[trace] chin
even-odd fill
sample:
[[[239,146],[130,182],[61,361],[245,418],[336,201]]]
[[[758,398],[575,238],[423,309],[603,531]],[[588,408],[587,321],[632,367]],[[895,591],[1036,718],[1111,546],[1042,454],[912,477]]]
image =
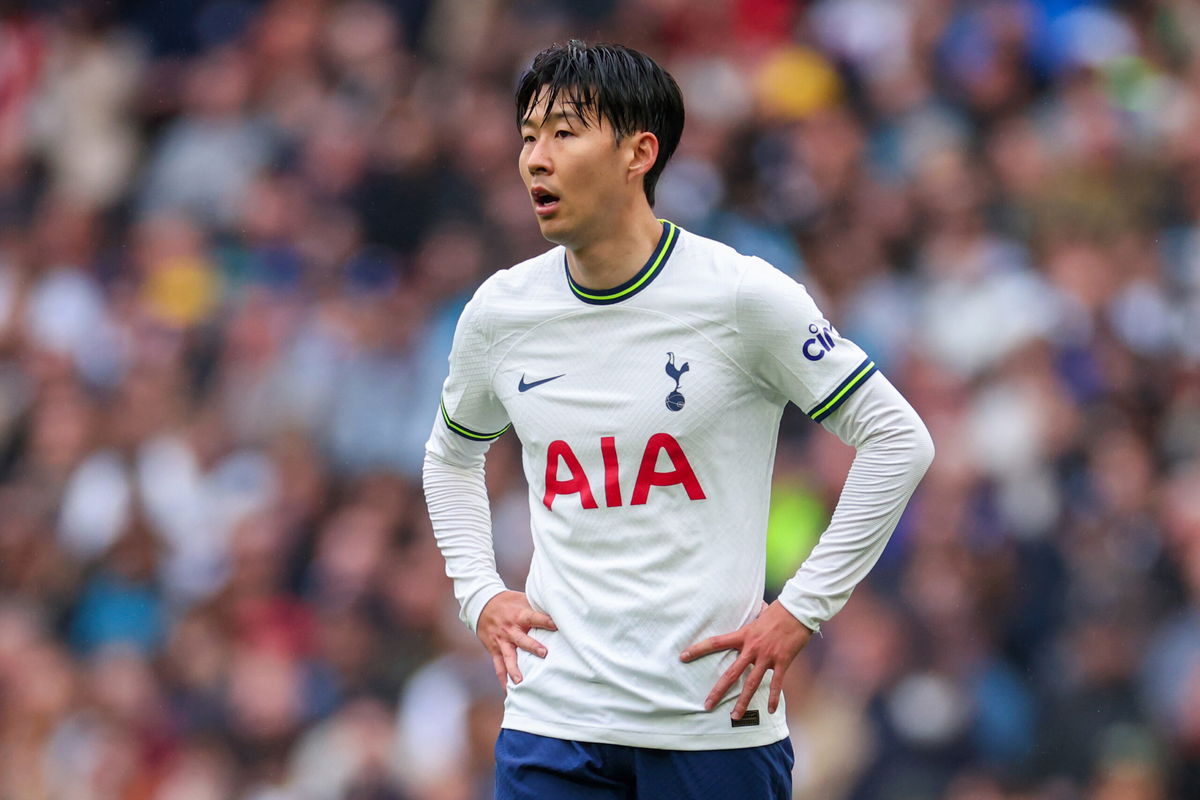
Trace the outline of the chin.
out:
[[[545,218],[538,217],[537,220],[541,234],[545,239],[553,244],[567,246],[571,238],[569,230],[558,220],[553,217]]]

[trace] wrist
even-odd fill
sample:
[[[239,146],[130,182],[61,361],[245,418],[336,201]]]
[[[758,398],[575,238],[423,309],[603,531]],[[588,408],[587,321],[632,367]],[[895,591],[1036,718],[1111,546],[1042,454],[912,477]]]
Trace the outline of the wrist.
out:
[[[497,597],[509,591],[501,582],[489,585],[477,591],[463,604],[461,617],[472,632],[477,632],[480,619],[487,606]]]
[[[806,630],[810,635],[819,633],[821,621],[814,618],[810,615],[804,613],[802,609],[786,602],[782,595],[771,605],[777,605],[782,611],[786,613],[788,618],[796,623],[796,625]]]

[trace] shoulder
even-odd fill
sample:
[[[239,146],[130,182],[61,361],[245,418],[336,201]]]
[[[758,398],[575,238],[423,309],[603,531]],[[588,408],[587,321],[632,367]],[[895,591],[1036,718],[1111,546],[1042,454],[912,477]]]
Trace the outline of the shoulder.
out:
[[[757,256],[744,254],[722,242],[680,229],[678,251],[680,260],[686,263],[685,278],[688,282],[718,288],[721,295],[734,301],[736,306],[786,303],[793,305],[799,300],[811,301],[806,288],[790,276],[767,261]]]
[[[552,283],[553,278],[561,273],[563,266],[563,247],[555,247],[543,253],[507,268],[499,270],[485,279],[476,290],[463,315],[482,321],[496,318],[514,305],[525,305],[538,299]]]
[[[679,258],[687,263],[689,277],[706,279],[733,289],[747,282],[753,285],[778,283],[782,281],[797,286],[796,282],[780,270],[760,257],[743,253],[724,243],[680,228],[678,247]]]
[[[737,302],[741,305],[766,305],[794,309],[798,304],[806,309],[811,305],[815,308],[815,303],[806,286],[770,263],[758,257],[747,257],[738,278],[737,293]]]
[[[563,268],[564,249],[560,246],[556,246],[538,255],[507,268],[499,270],[483,281],[475,295],[475,300],[499,300],[509,297],[528,297],[537,287],[544,286],[549,276],[560,272]]]
[[[708,264],[713,269],[725,273],[739,273],[746,268],[751,261],[762,261],[756,257],[743,254],[723,242],[709,238],[682,228],[678,228],[677,254],[691,264]]]

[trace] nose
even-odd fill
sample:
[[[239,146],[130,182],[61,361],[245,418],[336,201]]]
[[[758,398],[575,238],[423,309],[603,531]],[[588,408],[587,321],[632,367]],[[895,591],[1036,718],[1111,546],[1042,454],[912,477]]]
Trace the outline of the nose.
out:
[[[526,163],[526,168],[531,175],[546,174],[552,172],[552,162],[549,152],[548,143],[544,138],[539,136],[530,146]]]

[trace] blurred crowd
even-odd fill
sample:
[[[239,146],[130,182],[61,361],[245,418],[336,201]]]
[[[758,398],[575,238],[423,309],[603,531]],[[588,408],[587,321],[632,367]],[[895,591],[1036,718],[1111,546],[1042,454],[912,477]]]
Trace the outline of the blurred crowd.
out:
[[[0,3],[0,796],[14,800],[481,800],[490,796],[491,753],[503,698],[484,650],[461,624],[421,502],[419,471],[458,312],[488,273],[545,250],[516,170],[515,77],[541,47],[573,37],[624,42],[656,56],[681,82],[689,113],[683,141],[658,190],[658,214],[770,261],[808,285],[829,318],[870,353],[928,421],[939,455],[874,574],[787,674],[798,800],[1151,800],[1200,797],[1200,5],[1183,0],[8,0]],[[785,415],[769,531],[769,596],[797,568],[828,519],[853,452],[796,413]],[[510,435],[494,445],[487,465],[499,564],[510,586],[520,588],[531,548],[518,442]]]

